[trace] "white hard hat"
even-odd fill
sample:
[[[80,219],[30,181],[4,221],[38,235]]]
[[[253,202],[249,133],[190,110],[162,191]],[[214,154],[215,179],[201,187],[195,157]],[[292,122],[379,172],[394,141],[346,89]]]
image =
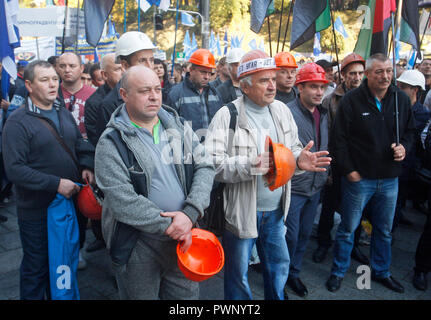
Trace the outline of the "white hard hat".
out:
[[[116,60],[119,56],[127,56],[135,52],[146,49],[150,49],[152,50],[157,48],[151,41],[148,36],[144,33],[137,31],[130,31],[125,33],[117,40],[115,52],[115,56]]]
[[[241,59],[245,53],[245,51],[241,48],[234,48],[230,50],[226,56],[226,63],[235,63],[240,62]]]
[[[408,84],[412,86],[418,86],[422,88],[422,90],[425,90],[425,78],[423,74],[420,71],[416,70],[405,70],[401,75],[397,80],[397,81],[402,82]]]

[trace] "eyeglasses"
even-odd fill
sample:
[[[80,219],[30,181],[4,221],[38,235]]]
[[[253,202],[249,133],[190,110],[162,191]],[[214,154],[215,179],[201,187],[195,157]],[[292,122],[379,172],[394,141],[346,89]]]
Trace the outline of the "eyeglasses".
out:
[[[69,107],[69,111],[72,112],[74,111],[76,99],[74,95],[72,95],[70,96]]]

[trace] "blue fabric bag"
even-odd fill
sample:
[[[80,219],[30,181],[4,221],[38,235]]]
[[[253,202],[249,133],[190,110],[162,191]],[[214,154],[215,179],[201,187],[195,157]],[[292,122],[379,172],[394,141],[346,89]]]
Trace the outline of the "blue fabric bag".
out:
[[[77,273],[79,257],[79,229],[73,201],[64,197],[64,196],[58,193],[50,205],[47,212],[48,236],[49,268],[50,286],[51,296],[52,300],[80,300],[77,278]]]

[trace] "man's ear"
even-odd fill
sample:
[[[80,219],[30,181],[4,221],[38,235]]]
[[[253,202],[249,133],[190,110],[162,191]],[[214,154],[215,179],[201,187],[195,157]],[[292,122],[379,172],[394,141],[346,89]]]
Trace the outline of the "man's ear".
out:
[[[120,94],[124,102],[127,102],[127,92],[124,88],[120,88],[119,91]]]
[[[25,86],[28,92],[31,93],[32,93],[33,89],[32,91],[31,82],[30,80],[25,80]]]

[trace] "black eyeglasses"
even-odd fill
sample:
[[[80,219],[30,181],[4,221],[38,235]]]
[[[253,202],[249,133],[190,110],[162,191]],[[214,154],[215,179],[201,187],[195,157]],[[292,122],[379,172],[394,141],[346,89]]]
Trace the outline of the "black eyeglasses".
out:
[[[72,95],[70,96],[69,111],[72,112],[74,111],[76,99],[74,95]]]

